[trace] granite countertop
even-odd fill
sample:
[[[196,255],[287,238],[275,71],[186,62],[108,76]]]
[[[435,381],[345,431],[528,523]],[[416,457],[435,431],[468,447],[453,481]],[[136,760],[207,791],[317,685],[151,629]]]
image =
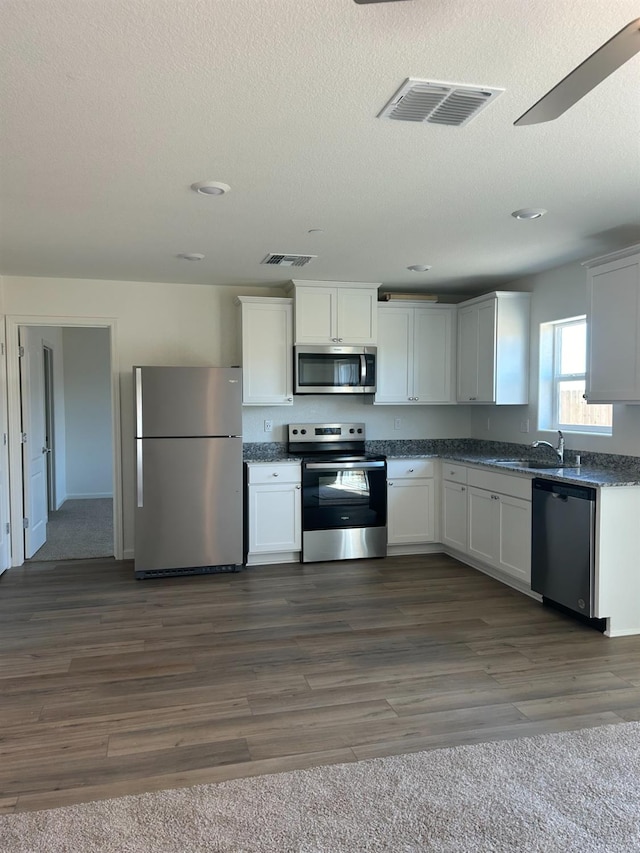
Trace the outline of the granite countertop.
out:
[[[567,465],[565,467],[549,468],[524,467],[519,460],[513,460],[497,463],[495,457],[488,457],[476,454],[443,454],[440,458],[451,461],[482,466],[497,471],[505,471],[511,474],[519,474],[538,477],[555,481],[594,487],[621,486],[640,486],[640,471],[621,467],[617,469],[582,465],[578,467]]]
[[[400,459],[439,458],[461,463],[481,466],[494,471],[501,471],[528,477],[534,476],[557,481],[595,487],[626,486],[640,486],[640,457],[587,452],[571,449],[564,451],[568,461],[567,468],[546,468],[524,467],[518,463],[532,458],[531,445],[484,441],[473,439],[426,439],[421,440],[384,440],[366,441],[367,453],[387,456],[389,460]],[[282,442],[246,443],[244,461],[258,463],[301,462],[301,457],[290,455],[286,443]],[[580,467],[570,466],[578,452],[583,462]],[[551,461],[549,456],[541,454],[540,461]]]

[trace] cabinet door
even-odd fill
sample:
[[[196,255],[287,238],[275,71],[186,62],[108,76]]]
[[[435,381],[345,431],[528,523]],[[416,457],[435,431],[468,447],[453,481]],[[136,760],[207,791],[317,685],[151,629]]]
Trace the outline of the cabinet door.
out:
[[[296,551],[301,549],[301,489],[299,484],[285,484],[269,485],[256,484],[248,487],[249,504],[248,511],[249,537],[249,553]]]
[[[498,564],[498,531],[499,497],[494,493],[474,487],[468,487],[468,552],[479,560],[495,566]]]
[[[275,303],[265,298],[264,303],[248,302],[242,304],[242,354],[243,376],[243,405],[293,405],[292,357],[291,352],[293,338],[292,333],[292,308],[290,304]]]
[[[378,330],[377,389],[374,400],[375,404],[409,404],[413,395],[411,364],[413,359],[413,309],[379,305]]]
[[[484,303],[480,303],[477,307],[477,317],[478,329],[476,362],[477,366],[477,401],[482,402],[495,402],[495,369],[496,347],[496,300],[492,299]]]
[[[377,304],[377,289],[337,288],[337,316],[336,337],[340,343],[359,345],[377,344],[377,323],[378,319]]]
[[[296,343],[329,344],[337,340],[336,324],[337,304],[337,288],[311,287],[297,286],[295,292],[295,337]]]
[[[461,551],[467,551],[467,528],[468,520],[467,497],[467,487],[459,483],[444,480],[443,490],[442,539],[443,543]]]
[[[457,367],[458,379],[457,398],[461,402],[477,401],[478,393],[478,307],[474,305],[459,309],[458,314],[458,363]]]
[[[640,402],[640,256],[636,255],[591,269],[589,273],[587,293],[588,309],[587,327],[588,331],[587,397],[590,402]]]
[[[388,544],[419,544],[435,541],[435,479],[411,479],[390,481],[388,485]]]
[[[507,496],[501,495],[498,502],[499,510],[499,542],[498,567],[511,576],[525,583],[530,585],[531,573],[531,502]]]
[[[449,403],[455,400],[452,377],[453,359],[454,309],[418,309],[414,313],[413,384],[413,395],[418,403]]]

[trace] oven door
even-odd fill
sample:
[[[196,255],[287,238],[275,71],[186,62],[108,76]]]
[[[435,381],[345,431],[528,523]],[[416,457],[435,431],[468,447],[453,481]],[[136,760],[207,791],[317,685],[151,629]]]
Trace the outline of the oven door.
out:
[[[303,531],[331,530],[336,529],[386,527],[387,505],[386,464],[384,460],[353,462],[304,462],[302,468],[303,501],[302,512]]]

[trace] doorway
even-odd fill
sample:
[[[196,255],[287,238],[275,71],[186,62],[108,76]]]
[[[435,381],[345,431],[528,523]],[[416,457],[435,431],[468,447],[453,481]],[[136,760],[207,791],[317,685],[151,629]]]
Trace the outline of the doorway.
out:
[[[102,552],[122,559],[121,490],[119,401],[114,346],[116,321],[8,316],[7,321],[7,352],[20,354],[18,358],[9,357],[7,365],[9,417],[11,492],[11,530],[21,530],[25,519],[24,536],[12,535],[12,566],[21,565],[25,559],[70,559],[99,554],[79,550],[63,553],[74,538],[88,532],[88,541]],[[44,538],[30,535],[43,528],[38,519],[39,500],[43,509]],[[56,533],[67,529],[62,539]],[[99,367],[100,352],[105,359]],[[102,387],[102,398],[96,395]]]

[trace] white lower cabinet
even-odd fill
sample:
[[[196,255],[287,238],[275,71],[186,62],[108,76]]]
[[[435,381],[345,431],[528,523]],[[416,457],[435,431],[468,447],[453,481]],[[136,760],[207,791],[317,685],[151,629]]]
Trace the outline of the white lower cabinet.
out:
[[[531,565],[531,479],[473,469],[468,470],[468,555],[518,581],[526,587],[530,587]]]
[[[247,565],[252,565],[299,561],[301,546],[301,471],[299,463],[247,463]]]
[[[466,467],[444,461],[442,465],[442,510],[441,523],[442,543],[447,546],[463,552],[467,552],[468,538],[468,501],[467,472]]]
[[[412,547],[437,542],[437,512],[436,459],[390,459],[387,464],[388,482],[388,537],[389,553],[413,553],[416,549]]]

